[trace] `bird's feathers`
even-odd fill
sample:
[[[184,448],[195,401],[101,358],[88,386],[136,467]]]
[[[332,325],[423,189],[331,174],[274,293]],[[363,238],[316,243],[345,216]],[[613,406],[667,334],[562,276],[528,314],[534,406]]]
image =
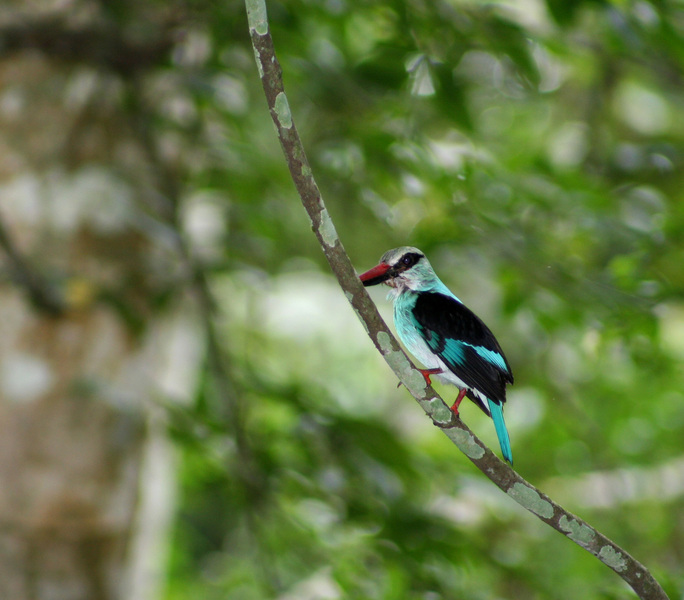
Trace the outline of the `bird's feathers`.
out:
[[[512,465],[513,464],[512,451],[509,437],[503,415],[503,405],[495,402],[489,398],[489,406],[492,419],[494,423],[496,432],[500,445],[503,457]]]
[[[360,278],[366,286],[384,283],[392,288],[390,296],[394,302],[394,320],[399,336],[411,353],[430,369],[441,369],[436,378],[466,390],[466,394],[493,420],[504,458],[512,463],[511,447],[503,416],[503,407],[507,383],[513,383],[512,371],[500,346],[489,328],[453,294],[435,274],[428,260],[419,249],[411,247],[401,247],[384,253],[379,265],[362,274]]]
[[[510,368],[501,348],[494,336],[484,323],[469,309],[455,298],[438,293],[422,292],[417,295],[411,315],[415,321],[419,332],[431,350],[441,358],[451,370],[469,387],[480,392],[489,399],[499,403],[505,402],[505,384],[514,382]]]

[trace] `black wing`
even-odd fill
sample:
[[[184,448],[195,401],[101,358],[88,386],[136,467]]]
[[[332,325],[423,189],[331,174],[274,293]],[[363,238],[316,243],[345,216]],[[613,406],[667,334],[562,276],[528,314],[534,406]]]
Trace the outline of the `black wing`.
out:
[[[505,383],[513,383],[513,376],[507,360],[498,342],[484,322],[462,303],[446,295],[432,292],[423,292],[418,294],[413,313],[420,332],[428,345],[466,385],[479,391],[491,400],[501,403],[505,402]]]

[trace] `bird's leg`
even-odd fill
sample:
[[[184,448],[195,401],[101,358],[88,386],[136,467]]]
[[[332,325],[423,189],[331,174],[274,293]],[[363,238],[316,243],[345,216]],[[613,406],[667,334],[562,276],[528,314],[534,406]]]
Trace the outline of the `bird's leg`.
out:
[[[451,410],[454,414],[455,416],[459,416],[459,406],[465,396],[466,392],[466,388],[462,388],[464,389],[461,389],[457,398],[453,405],[451,406]]]
[[[421,373],[423,376],[425,380],[427,385],[431,385],[431,381],[430,376],[434,374],[437,374],[442,372],[442,368],[433,368],[431,369],[418,369]]]

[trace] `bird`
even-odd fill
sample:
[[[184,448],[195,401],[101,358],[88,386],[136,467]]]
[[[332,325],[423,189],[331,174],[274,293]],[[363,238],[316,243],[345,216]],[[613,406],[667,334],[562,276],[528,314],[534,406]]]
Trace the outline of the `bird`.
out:
[[[460,389],[451,411],[459,417],[459,406],[466,395],[487,415],[492,418],[503,456],[509,463],[513,464],[511,445],[503,414],[503,406],[506,400],[506,385],[515,382],[511,368],[498,341],[482,320],[473,312],[440,280],[423,252],[414,247],[404,246],[387,251],[381,258],[379,264],[359,276],[365,287],[383,284],[392,287],[387,298],[393,300],[393,315],[395,327],[401,341],[407,348],[426,368],[420,370],[427,384],[431,386],[431,376]]]

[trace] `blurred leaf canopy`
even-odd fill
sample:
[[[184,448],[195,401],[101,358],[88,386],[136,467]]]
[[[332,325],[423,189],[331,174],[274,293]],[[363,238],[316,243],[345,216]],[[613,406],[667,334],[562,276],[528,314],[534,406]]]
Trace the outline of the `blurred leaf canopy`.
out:
[[[678,1],[527,0],[519,2],[290,0],[266,4],[293,114],[336,227],[358,270],[371,267],[387,248],[411,243],[425,251],[443,280],[492,327],[505,350],[517,377],[506,408],[519,472],[644,561],[674,599],[684,591],[683,449],[684,419],[684,184],[684,6]],[[187,598],[554,598],[633,598],[611,571],[502,497],[434,429],[392,380],[331,278],[294,192],[262,97],[241,2],[184,2],[182,38],[168,65],[151,75],[146,91],[156,138],[184,181],[183,224],[196,258],[206,269],[219,304],[222,350],[240,411],[226,411],[208,368],[195,406],[175,411],[172,429],[183,450],[182,507],[174,541],[168,600]],[[489,443],[495,440],[490,423],[471,406],[463,417]],[[143,25],[126,21],[141,10],[122,3],[111,15],[132,30]],[[379,290],[374,296],[389,318],[389,308]],[[146,10],[170,10],[161,3],[149,3]]]

